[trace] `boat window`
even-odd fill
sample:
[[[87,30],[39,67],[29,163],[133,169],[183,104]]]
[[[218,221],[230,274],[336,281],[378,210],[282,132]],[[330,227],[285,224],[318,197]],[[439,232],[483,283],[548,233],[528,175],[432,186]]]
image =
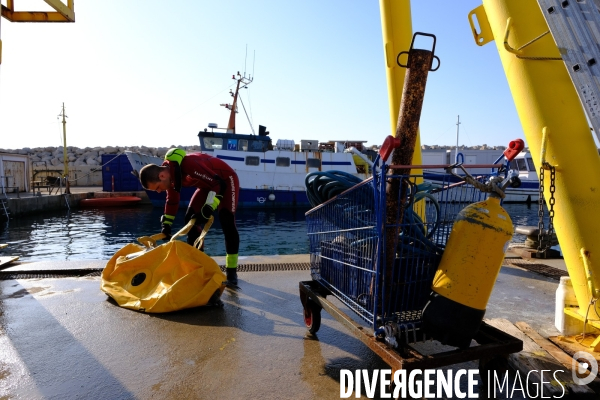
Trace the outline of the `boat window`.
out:
[[[321,166],[321,160],[316,158],[307,158],[307,167],[310,168],[320,168]]]
[[[248,143],[250,152],[251,151],[257,151],[261,152],[265,151],[263,144],[264,142],[256,140],[249,140]]]
[[[248,151],[248,140],[246,140],[242,139],[238,141],[238,150],[243,151]]]
[[[530,171],[536,171],[536,169],[532,158],[526,158],[528,166]]]
[[[519,159],[515,159],[517,162],[518,170],[521,171],[528,171],[526,162],[524,159],[520,158]]]
[[[247,156],[245,159],[245,165],[256,166],[258,166],[260,163],[260,158],[256,156]]]
[[[518,167],[515,159],[511,160],[509,165],[509,169],[514,170],[518,170]]]
[[[288,157],[277,157],[276,160],[276,166],[281,167],[289,167],[290,165],[290,158]]]
[[[218,149],[222,149],[222,139],[220,138],[208,137],[204,137],[203,140],[205,149],[210,150]]]

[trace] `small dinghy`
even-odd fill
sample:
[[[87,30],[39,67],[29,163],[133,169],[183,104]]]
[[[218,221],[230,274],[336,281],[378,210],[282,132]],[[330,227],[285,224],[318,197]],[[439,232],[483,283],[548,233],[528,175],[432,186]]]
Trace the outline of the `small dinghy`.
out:
[[[134,196],[121,196],[117,197],[95,198],[82,199],[78,205],[82,208],[92,208],[109,207],[130,206],[138,204],[141,202],[141,198]]]

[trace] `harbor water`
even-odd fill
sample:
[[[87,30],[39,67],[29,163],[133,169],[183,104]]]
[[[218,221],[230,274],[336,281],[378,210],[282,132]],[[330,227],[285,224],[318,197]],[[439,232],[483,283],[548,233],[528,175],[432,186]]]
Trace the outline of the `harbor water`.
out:
[[[68,211],[57,211],[20,217],[0,222],[0,243],[10,244],[4,253],[20,257],[20,261],[69,260],[107,260],[119,249],[129,243],[135,242],[137,237],[154,234],[160,231],[160,218],[163,212],[160,208],[148,206],[125,208],[83,209]],[[305,209],[288,209],[262,210],[242,209],[236,213],[236,222],[240,236],[240,256],[305,254],[309,252],[309,246],[305,221]],[[505,208],[511,217],[514,225],[538,225],[538,204],[505,204]],[[205,252],[211,256],[225,256],[225,249],[223,235],[217,219],[208,233],[205,243]],[[185,210],[179,210],[173,230],[182,228]],[[522,242],[526,239],[521,235],[515,235],[512,242]],[[547,219],[543,222],[548,226]]]
[[[107,260],[118,250],[127,244],[136,242],[136,238],[161,232],[160,218],[163,213],[162,209],[150,206],[139,206],[126,208],[80,209],[69,211],[56,211],[14,218],[7,221],[0,221],[0,243],[10,244],[4,253],[20,257],[20,261],[69,260]],[[236,214],[236,222],[240,236],[240,248],[239,252],[240,256],[303,254],[308,253],[308,242],[305,225],[304,209],[273,210],[239,210]],[[205,252],[211,256],[225,256],[224,239],[218,218],[208,232],[205,242]],[[183,227],[185,209],[180,209],[174,225],[173,232]]]

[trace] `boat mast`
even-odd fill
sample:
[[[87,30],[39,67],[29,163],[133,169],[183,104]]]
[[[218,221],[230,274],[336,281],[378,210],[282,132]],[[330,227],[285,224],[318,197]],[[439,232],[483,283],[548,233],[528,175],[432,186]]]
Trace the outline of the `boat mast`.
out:
[[[250,77],[242,76],[238,70],[237,75],[232,75],[232,79],[237,80],[236,88],[235,93],[231,93],[234,99],[232,105],[226,104],[220,104],[231,110],[228,124],[227,129],[227,133],[231,133],[235,134],[235,115],[237,112],[237,103],[239,92],[240,87],[245,88],[254,80]]]
[[[62,104],[62,113],[58,116],[62,116],[63,136],[63,162],[64,164],[63,177],[65,180],[66,189],[65,193],[70,194],[68,182],[68,176],[69,172],[68,165],[67,146],[66,137],[66,119],[64,101]]]

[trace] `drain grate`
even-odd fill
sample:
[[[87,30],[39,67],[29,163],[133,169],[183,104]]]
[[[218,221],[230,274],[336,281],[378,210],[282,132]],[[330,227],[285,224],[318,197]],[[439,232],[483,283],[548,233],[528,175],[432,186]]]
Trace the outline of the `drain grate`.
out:
[[[310,270],[310,263],[278,263],[276,264],[242,264],[238,266],[238,272],[252,272],[275,271],[289,271]],[[225,265],[220,265],[221,270],[225,271]]]
[[[519,267],[542,275],[559,281],[562,276],[569,276],[567,271],[566,271],[543,264],[537,263],[532,263],[520,261],[514,261],[510,259],[507,259],[506,262],[510,265]]]
[[[91,277],[100,276],[102,270],[86,269],[84,270],[61,270],[39,271],[23,271],[11,273],[12,272],[4,272],[0,271],[0,280],[30,279],[50,279],[55,278],[78,277],[89,276]]]
[[[32,271],[21,271],[12,273],[0,271],[0,280],[31,279],[46,279],[59,278],[76,277],[91,276],[89,277],[101,276],[102,269],[85,269],[83,270],[54,270],[44,271],[40,270]],[[310,270],[310,263],[280,263],[278,264],[242,264],[238,266],[238,272],[257,272],[280,271],[293,271]],[[219,266],[224,273],[225,265]]]

